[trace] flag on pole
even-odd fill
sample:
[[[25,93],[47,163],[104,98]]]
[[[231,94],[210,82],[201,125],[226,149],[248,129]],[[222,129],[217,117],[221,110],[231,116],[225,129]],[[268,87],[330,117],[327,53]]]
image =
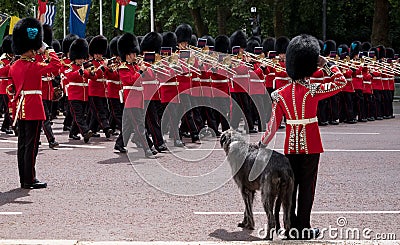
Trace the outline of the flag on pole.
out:
[[[0,13],[0,45],[2,45],[2,43],[5,32],[10,20],[10,17],[7,15],[3,13]]]
[[[56,12],[56,8],[54,3],[48,3],[47,0],[38,0],[38,18],[41,22],[41,23],[53,26],[55,16]]]
[[[15,25],[20,19],[19,17],[15,16],[11,16],[10,20],[9,35],[12,35],[13,31],[13,29]]]
[[[91,2],[91,0],[71,0],[70,3],[70,23],[69,27],[70,33],[75,34],[84,39],[86,31],[86,26],[89,14]]]
[[[113,0],[112,9],[113,24],[115,28],[125,32],[132,33],[134,32],[134,25],[135,15],[137,4],[138,3],[133,1],[127,0]]]

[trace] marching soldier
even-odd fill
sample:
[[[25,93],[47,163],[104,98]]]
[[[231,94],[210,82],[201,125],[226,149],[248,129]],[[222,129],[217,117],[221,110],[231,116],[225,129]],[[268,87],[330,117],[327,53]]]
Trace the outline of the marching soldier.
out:
[[[330,106],[331,104],[330,98],[327,98],[319,101],[318,110],[318,115],[319,125],[321,126],[325,126],[329,125],[330,115],[330,111],[332,110]],[[322,56],[329,57],[331,52],[336,52],[336,42],[332,40],[326,40],[324,44],[322,52]],[[328,83],[332,81],[329,80],[331,80],[329,76],[325,76],[324,83]]]
[[[372,76],[372,83],[373,95],[375,103],[375,108],[376,110],[374,114],[375,120],[383,120],[383,95],[382,97],[384,86],[383,87],[382,77],[382,73],[380,68],[375,64],[373,64],[370,71]],[[378,60],[380,56],[378,47],[374,47],[370,49],[370,52],[375,54],[374,55]]]
[[[278,55],[278,59],[279,59],[278,63],[280,67],[285,68],[286,64],[285,65],[286,56],[286,52],[288,45],[290,41],[288,37],[284,36],[280,36],[282,37],[277,38],[275,44],[275,49]],[[280,88],[288,84],[288,82],[290,79],[287,74],[285,70],[276,70],[275,73],[274,85],[273,87],[275,90]]]
[[[12,42],[12,36],[6,36],[3,40],[2,44],[1,49],[3,53],[0,58],[0,107],[4,108],[4,118],[3,123],[1,127],[1,131],[7,134],[13,134],[13,132],[10,128],[11,124],[11,119],[9,111],[9,100],[6,89],[10,83],[9,74],[10,63],[13,59]]]
[[[15,91],[15,97],[18,101],[16,112],[16,118],[18,122],[18,164],[21,188],[31,189],[46,188],[47,184],[39,181],[36,177],[35,167],[40,137],[40,130],[42,123],[46,118],[42,101],[42,84],[41,77],[46,74],[56,72],[60,69],[61,64],[55,52],[51,49],[47,49],[43,41],[43,32],[42,27],[39,21],[33,18],[24,18],[17,22],[13,31],[13,49],[16,55],[21,55],[20,59],[15,62],[10,68],[10,74]],[[42,63],[35,60],[37,52],[41,53],[45,52],[49,57],[49,63]]]
[[[273,87],[273,82],[275,78],[275,71],[273,66],[272,65],[268,65],[265,69],[264,71],[265,77],[265,86],[269,95],[273,92],[274,88]],[[270,59],[269,55],[271,51],[275,51],[275,38],[271,37],[269,37],[265,39],[262,44],[264,53],[266,58]]]
[[[358,117],[358,122],[367,122],[367,121],[364,108],[365,108],[364,101],[364,97],[362,93],[363,87],[363,76],[362,71],[363,67],[361,66],[357,66],[357,69],[353,68],[353,74],[352,81],[354,88],[355,91],[354,96],[354,109],[355,113]],[[353,62],[359,62],[359,53],[361,50],[361,42],[357,41],[355,41],[351,44],[350,49],[350,57]]]

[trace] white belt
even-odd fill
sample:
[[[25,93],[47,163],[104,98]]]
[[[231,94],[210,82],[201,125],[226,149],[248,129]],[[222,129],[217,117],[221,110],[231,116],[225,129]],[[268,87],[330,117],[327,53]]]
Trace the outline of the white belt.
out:
[[[52,78],[50,77],[42,77],[42,81],[52,81]]]
[[[305,125],[318,122],[318,118],[316,117],[312,118],[296,120],[290,120],[288,118],[286,123],[290,125]]]
[[[107,79],[99,79],[95,80],[91,80],[93,81],[100,82],[107,82]]]
[[[382,80],[389,81],[387,80],[391,80],[391,78],[382,78]]]
[[[230,81],[227,79],[223,79],[225,80],[212,80],[212,82],[217,83],[227,83]]]
[[[83,87],[88,86],[88,83],[81,83],[72,82],[68,83],[68,86],[72,85],[73,86],[82,86]]]
[[[126,90],[130,90],[143,91],[144,90],[143,87],[137,86],[123,86],[123,89]]]
[[[121,81],[109,80],[107,80],[107,83],[112,83],[117,85],[121,85],[122,84]]]
[[[346,78],[346,80],[351,82],[352,80],[352,78]]]
[[[267,75],[275,76],[275,73],[270,73]]]
[[[317,81],[323,81],[324,80],[323,76],[322,78],[317,78],[311,77],[310,80]]]
[[[21,96],[21,97],[16,109],[16,115],[13,122],[12,126],[15,126],[17,121],[18,115],[22,105],[22,103],[26,95],[42,95],[42,91],[40,90],[26,90],[28,91],[21,90],[20,94]]]
[[[357,78],[363,78],[363,75],[356,75]]]
[[[19,93],[22,95],[36,95],[34,94],[38,95],[42,95],[42,91],[40,90],[29,90],[25,91],[23,90]]]
[[[275,77],[275,79],[284,80],[290,80],[290,77]]]
[[[191,77],[192,75],[192,73],[188,73],[183,75],[186,77]]]
[[[246,75],[233,75],[233,78],[248,78],[251,76],[248,74]]]
[[[251,82],[264,83],[265,80],[259,79],[250,79],[250,83]]]
[[[373,79],[376,79],[381,80],[383,78],[381,77],[373,77]]]
[[[161,85],[176,86],[180,85],[179,84],[179,82],[167,82],[165,83],[161,83]]]
[[[363,81],[364,84],[372,84],[372,82],[370,81]]]
[[[158,85],[159,83],[159,81],[157,80],[152,80],[150,81],[142,81],[142,85]]]
[[[192,78],[192,81],[201,82],[202,79],[198,78]]]
[[[200,79],[200,82],[211,82],[211,79]]]

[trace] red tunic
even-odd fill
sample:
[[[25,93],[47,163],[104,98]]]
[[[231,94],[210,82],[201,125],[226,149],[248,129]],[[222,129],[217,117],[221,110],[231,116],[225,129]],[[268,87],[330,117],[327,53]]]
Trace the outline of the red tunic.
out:
[[[271,66],[267,66],[264,71],[265,77],[265,87],[271,89],[273,88],[273,82],[275,78],[275,68]]]
[[[114,70],[111,70],[107,68],[105,72],[106,82],[107,86],[106,91],[107,98],[119,99],[120,98],[119,94],[122,89],[122,83],[120,80],[120,79],[118,71]]]
[[[351,69],[347,68],[348,69],[342,69],[342,72],[347,81],[347,83],[345,87],[344,87],[342,91],[351,93],[355,92],[353,84],[353,80],[352,76],[353,72]]]
[[[56,71],[58,72],[45,74],[42,77],[42,99],[45,100],[53,100],[54,94],[54,89],[52,81],[54,77],[55,76],[59,75],[59,71]],[[45,62],[46,59],[45,55],[37,55],[35,59],[39,62]]]
[[[372,89],[375,90],[383,90],[383,85],[382,81],[381,72],[377,70],[373,71],[372,72]]]
[[[88,101],[88,80],[91,76],[89,71],[85,70],[84,71],[82,76],[79,72],[79,70],[84,67],[78,65],[74,63],[71,63],[69,69],[64,72],[66,78],[65,79],[65,83],[67,87],[68,100],[70,101],[74,100],[83,101]]]
[[[213,97],[212,88],[212,82],[211,77],[212,73],[209,65],[203,64],[201,70],[201,75],[197,78],[193,78],[192,81],[192,95],[195,96],[200,96],[209,97],[209,98]],[[198,79],[198,82],[195,80]]]
[[[352,81],[354,89],[357,90],[362,90],[363,88],[363,81],[362,66],[360,66],[354,71],[353,72],[352,77]]]
[[[138,73],[139,68],[136,64],[124,63],[119,67],[119,75],[122,82],[124,96],[125,108],[144,108],[144,103],[143,88],[139,78],[142,76]]]
[[[249,73],[251,69],[247,66],[243,64],[239,64],[241,65],[231,69],[237,73],[233,75],[232,74],[231,78],[233,82],[229,84],[232,86],[230,89],[231,92],[240,93],[249,93],[249,83],[250,77]]]
[[[178,84],[179,84],[176,77],[176,71],[172,68],[168,67],[168,62],[164,61],[163,60],[163,65],[164,69],[168,69],[168,73],[166,70],[162,72],[166,74],[158,74],[158,79],[160,82],[160,92],[161,102],[164,103],[179,103],[179,95]]]
[[[89,82],[89,96],[104,97],[106,97],[107,80],[105,76],[105,75],[101,69],[98,69],[99,67],[104,65],[104,60],[97,60],[93,59],[92,62],[96,70],[95,72],[95,76],[90,79]]]
[[[317,84],[322,84],[324,81],[325,74],[323,70],[324,69],[318,68],[313,74],[310,78],[310,83]]]
[[[364,67],[363,70],[363,93],[367,94],[371,94],[373,93],[372,86],[372,76],[369,72],[369,69],[366,67]]]
[[[284,150],[286,154],[313,154],[323,152],[322,144],[318,124],[317,113],[318,101],[329,97],[338,93],[346,84],[346,80],[341,72],[335,65],[329,69],[334,73],[332,77],[334,79],[332,83],[318,84],[311,84],[307,80],[302,83],[291,83],[279,90],[272,93],[273,107],[271,118],[268,124],[267,130],[261,140],[265,144],[269,144],[280,125],[283,114],[287,119],[286,134]]]
[[[250,74],[249,87],[249,93],[250,95],[254,95],[259,94],[264,95],[266,94],[266,90],[264,82],[265,82],[264,72],[263,69],[260,68],[259,63],[255,63],[254,66],[253,71],[250,71],[249,76]]]
[[[213,97],[220,97],[225,98],[229,97],[230,93],[230,88],[231,80],[229,79],[229,75],[227,70],[220,68],[215,68],[217,69],[212,69],[210,70],[212,73],[210,77],[212,82],[212,87]]]
[[[275,78],[273,82],[273,87],[274,89],[278,89],[288,84],[290,80],[290,76],[289,78],[288,75],[285,70],[282,70],[278,68],[276,68],[275,71]],[[285,62],[279,61],[279,66],[283,68],[286,68],[286,66]]]
[[[42,84],[41,77],[45,74],[58,72],[61,66],[60,60],[54,51],[49,51],[50,60],[48,64],[39,62],[32,59],[20,59],[13,64],[10,69],[10,76],[12,77],[12,81],[15,86],[16,92],[15,98],[18,98],[18,101],[21,105],[18,116],[19,120],[45,120],[46,118],[44,111],[41,92],[42,88]],[[25,97],[23,93],[29,93],[25,95]],[[30,93],[36,93],[34,94],[28,94]]]
[[[11,59],[9,58],[3,58],[5,59],[1,59],[0,64],[0,95],[7,94],[6,91],[7,86],[10,84],[10,79],[7,79],[8,75],[9,77],[9,72],[10,66],[9,66]]]
[[[155,100],[159,101],[161,99],[159,89],[160,83],[157,78],[157,73],[156,73],[150,68],[148,68],[146,72],[142,75],[141,79],[141,83],[144,89],[144,100]]]

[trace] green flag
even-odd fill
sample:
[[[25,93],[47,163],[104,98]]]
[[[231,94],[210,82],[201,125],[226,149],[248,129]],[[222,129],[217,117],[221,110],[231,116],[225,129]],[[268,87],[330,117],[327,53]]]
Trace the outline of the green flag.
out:
[[[2,43],[5,31],[8,25],[9,24],[10,18],[9,16],[3,13],[0,13],[0,45],[2,45]]]
[[[120,30],[125,32],[132,33],[134,32],[134,25],[135,15],[137,4],[137,2],[131,1],[121,0],[113,0],[112,9],[113,19],[113,23],[114,27]]]

